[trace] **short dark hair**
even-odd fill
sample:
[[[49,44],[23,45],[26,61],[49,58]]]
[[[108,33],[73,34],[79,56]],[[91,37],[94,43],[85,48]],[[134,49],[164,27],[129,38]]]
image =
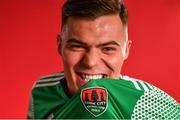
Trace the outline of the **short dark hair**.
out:
[[[123,24],[123,25],[127,25],[128,21],[128,15],[127,10],[122,0],[67,0],[65,4],[63,5],[62,10],[62,27],[66,24],[68,17],[82,18],[85,19],[93,20],[99,17],[104,15],[119,14],[120,17]]]

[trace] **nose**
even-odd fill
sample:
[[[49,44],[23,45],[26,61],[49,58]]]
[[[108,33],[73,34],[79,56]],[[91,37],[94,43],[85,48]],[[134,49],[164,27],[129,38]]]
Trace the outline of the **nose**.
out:
[[[100,55],[98,51],[94,49],[89,50],[88,52],[84,53],[84,55],[82,61],[83,66],[87,68],[92,68],[98,65],[101,59],[100,60]]]

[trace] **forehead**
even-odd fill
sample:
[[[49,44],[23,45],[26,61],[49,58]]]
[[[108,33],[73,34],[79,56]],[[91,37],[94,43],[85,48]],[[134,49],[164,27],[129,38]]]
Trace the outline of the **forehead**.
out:
[[[67,25],[66,28],[67,26],[69,30],[75,30],[73,29],[80,30],[80,28],[84,28],[84,27],[88,29],[92,29],[93,27],[93,30],[100,30],[100,28],[104,29],[105,30],[109,30],[109,28],[121,28],[119,29],[123,28],[123,25],[121,20],[118,14],[114,14],[116,15],[107,15],[99,17],[93,20],[81,18],[71,17],[69,17],[67,21]]]
[[[98,18],[93,20],[89,20],[85,19],[77,18],[72,17],[68,18],[67,24],[64,31],[65,31],[66,35],[68,38],[71,37],[79,39],[115,39],[120,39],[123,37],[124,33],[124,27],[118,14],[116,15],[110,15],[102,16]]]

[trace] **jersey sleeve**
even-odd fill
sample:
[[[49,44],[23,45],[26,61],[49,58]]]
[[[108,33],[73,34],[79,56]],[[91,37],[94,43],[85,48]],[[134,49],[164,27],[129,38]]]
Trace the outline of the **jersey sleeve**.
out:
[[[47,118],[52,117],[52,112],[56,110],[59,107],[63,105],[68,98],[67,97],[64,92],[61,84],[61,80],[64,78],[64,74],[62,73],[55,73],[57,74],[53,74],[42,77],[34,83],[33,87],[32,88],[30,96],[29,105],[27,116],[28,119],[43,119]]]
[[[149,91],[145,91],[144,93],[139,99],[136,104],[134,108],[133,113],[131,117],[131,119],[180,119],[180,106],[178,102],[169,95],[163,91],[156,87],[153,87],[155,88]]]
[[[30,95],[29,106],[27,116],[28,119],[35,119],[34,114],[34,106],[32,94]]]
[[[122,76],[122,79],[126,80],[131,81],[136,89],[144,92],[137,101],[134,107],[133,114],[132,112],[131,119],[180,119],[180,104],[173,98],[165,92],[162,90],[148,83],[138,79],[133,78],[126,76]]]

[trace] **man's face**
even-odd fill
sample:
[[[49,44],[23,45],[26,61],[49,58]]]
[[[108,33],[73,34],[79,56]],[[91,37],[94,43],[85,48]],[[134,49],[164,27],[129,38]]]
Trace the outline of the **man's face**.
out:
[[[115,78],[115,79],[119,78],[120,73],[123,62],[128,56],[129,46],[129,42],[126,40],[125,29],[122,23],[118,14],[116,15],[109,15],[100,17],[94,20],[90,20],[74,18],[72,17],[68,18],[67,24],[63,30],[61,35],[61,39],[59,42],[59,51],[62,57],[64,65],[64,70],[67,81],[68,88],[71,94],[73,94],[89,81],[89,79],[106,78]]]

